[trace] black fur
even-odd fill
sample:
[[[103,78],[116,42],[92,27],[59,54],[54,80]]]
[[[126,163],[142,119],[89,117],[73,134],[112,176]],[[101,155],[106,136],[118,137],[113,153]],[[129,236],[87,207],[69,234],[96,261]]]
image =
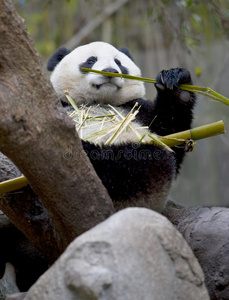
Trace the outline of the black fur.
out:
[[[150,145],[135,143],[129,143],[121,145],[99,146],[88,142],[82,141],[84,149],[86,152],[98,175],[107,189],[113,201],[125,202],[127,200],[135,198],[138,193],[145,194],[155,191],[165,183],[172,180],[174,173],[174,167],[176,163],[172,153],[162,148],[160,148],[152,144]]]
[[[156,78],[157,82],[156,86],[158,93],[154,102],[141,99],[136,99],[126,103],[123,107],[131,109],[137,101],[141,107],[139,112],[136,117],[137,120],[144,125],[149,126],[150,130],[161,136],[163,136],[185,130],[190,129],[193,117],[193,110],[196,99],[195,93],[189,93],[190,97],[190,101],[183,102],[180,97],[182,90],[177,89],[179,84],[192,84],[191,76],[188,70],[181,68],[174,68],[176,69],[164,70],[158,74]],[[176,167],[176,171],[178,172],[184,157],[185,153],[184,149],[179,147],[174,147],[173,150],[174,150],[177,162]]]
[[[91,69],[93,67],[97,60],[97,57],[91,56],[93,57],[89,57],[86,61],[79,65],[79,68],[82,73],[87,73],[81,70],[82,67]],[[115,62],[120,69],[123,75],[124,74],[128,74],[128,69],[122,65],[120,61],[118,59],[114,59]],[[106,68],[101,71],[116,73],[118,73],[119,72],[115,69],[111,68]]]
[[[124,47],[120,47],[118,50],[126,55],[133,61],[134,61],[134,60],[128,48]]]
[[[79,65],[79,68],[82,73],[86,73],[81,70],[82,67],[86,68],[90,68],[91,69],[96,62],[97,61],[97,57],[93,56],[89,57],[86,61]]]
[[[67,55],[71,52],[70,50],[65,47],[61,47],[57,49],[52,55],[49,59],[47,65],[48,72],[49,71],[53,71],[58,63]]]
[[[120,69],[122,74],[128,74],[129,73],[127,68],[121,64],[121,62],[117,59],[115,59],[115,63],[117,64]]]

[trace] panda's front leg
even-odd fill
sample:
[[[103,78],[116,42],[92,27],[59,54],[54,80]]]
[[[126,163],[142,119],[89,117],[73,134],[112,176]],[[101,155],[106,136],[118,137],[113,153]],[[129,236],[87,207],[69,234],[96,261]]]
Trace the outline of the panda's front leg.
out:
[[[179,84],[192,84],[191,76],[188,70],[181,68],[174,68],[176,69],[165,70],[161,71],[157,76],[157,83],[155,84],[157,91],[157,96],[154,103],[153,107],[152,116],[153,120],[150,126],[150,130],[161,136],[163,136],[174,133],[186,130],[191,128],[193,117],[193,109],[195,104],[196,98],[195,94],[184,90],[179,89]],[[185,154],[184,147],[174,147],[173,149],[175,153],[177,162],[177,173],[183,160]]]
[[[175,68],[168,70],[164,70],[159,73],[156,78],[157,83],[155,85],[157,92],[157,96],[155,100],[153,111],[153,120],[150,126],[151,130],[162,136],[185,130],[190,129],[193,117],[193,110],[196,98],[194,93],[179,89],[179,84],[192,84],[192,81],[190,73],[187,69],[181,68]]]
[[[119,145],[106,145],[100,146],[82,140],[83,147],[87,154],[97,174],[106,188],[114,204],[115,209],[118,210],[126,207],[135,206],[151,208],[157,211],[162,211],[166,203],[171,184],[175,176],[176,168],[176,163],[174,153],[165,149],[152,144],[127,143]]]

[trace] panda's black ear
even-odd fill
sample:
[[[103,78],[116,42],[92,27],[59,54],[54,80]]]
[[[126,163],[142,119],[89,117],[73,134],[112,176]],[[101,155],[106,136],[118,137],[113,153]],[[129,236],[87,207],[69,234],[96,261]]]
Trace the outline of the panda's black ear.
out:
[[[133,61],[134,61],[134,60],[131,54],[130,53],[129,49],[125,47],[120,47],[118,50],[126,55]]]
[[[47,66],[47,70],[49,71],[53,71],[57,64],[67,55],[71,52],[70,50],[64,47],[61,47],[57,49],[51,56],[48,61]]]

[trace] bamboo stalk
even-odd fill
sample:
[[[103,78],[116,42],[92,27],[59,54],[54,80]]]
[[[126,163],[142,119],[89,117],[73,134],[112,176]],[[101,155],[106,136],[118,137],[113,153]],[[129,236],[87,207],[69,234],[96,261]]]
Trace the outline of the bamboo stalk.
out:
[[[216,92],[208,87],[203,87],[191,85],[183,84],[182,84],[178,86],[180,89],[195,93],[197,93],[210,97],[215,100],[218,101],[222,102],[224,104],[229,106],[229,98],[226,97]],[[81,70],[85,72],[91,72],[107,76],[118,77],[119,77],[132,80],[136,80],[151,83],[156,83],[156,80],[154,79],[147,78],[129,75],[118,73],[114,73],[96,70],[91,69],[82,67]]]
[[[195,140],[203,139],[206,138],[224,133],[225,133],[225,129],[223,121],[222,120],[217,122],[216,122],[198,127],[188,130],[177,133],[172,134],[167,136],[159,137],[159,140],[168,146],[171,147],[179,145],[184,144],[184,142],[190,139]]]
[[[219,101],[223,103],[224,104],[229,106],[229,99],[222,95],[216,92],[208,87],[201,87],[192,85],[182,84],[178,87],[181,89],[195,93],[198,93],[203,95],[208,96],[217,101]]]
[[[219,121],[217,122],[205,125],[188,130],[181,132],[162,137],[158,137],[159,141],[170,147],[183,144],[189,139],[197,140],[225,133],[225,130],[223,121]],[[28,185],[28,180],[22,175],[22,176],[17,178],[5,181],[0,183],[0,195],[20,189]]]
[[[152,83],[156,83],[156,80],[154,79],[142,77],[135,76],[119,73],[115,73],[103,71],[96,70],[88,68],[81,67],[81,70],[84,72],[91,72],[107,76],[118,77],[124,78],[126,79],[142,81]]]
[[[21,189],[22,188],[27,186],[28,185],[28,181],[25,176],[22,175],[22,176],[12,179],[5,181],[0,183],[0,195],[3,194],[17,190]]]

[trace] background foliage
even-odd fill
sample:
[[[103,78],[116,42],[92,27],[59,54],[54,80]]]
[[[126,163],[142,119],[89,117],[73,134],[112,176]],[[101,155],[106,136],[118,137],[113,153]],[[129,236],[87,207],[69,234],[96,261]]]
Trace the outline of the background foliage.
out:
[[[120,0],[18,0],[14,2],[19,12],[24,18],[29,31],[33,37],[37,49],[45,62],[51,53],[59,46],[65,44],[74,36],[79,37],[79,33],[92,22],[103,15],[108,7],[112,7],[118,2],[123,4],[117,11],[94,28],[81,38],[77,45],[99,40],[107,41],[117,47],[125,45],[130,49],[135,60],[142,70],[143,77],[155,78],[159,70],[180,66],[186,67],[191,71],[195,84],[209,86],[229,98],[229,57],[228,48],[229,26],[229,0],[223,0],[198,1],[192,0],[134,0],[128,1]],[[229,189],[227,177],[229,169],[229,140],[227,135],[205,140],[198,143],[193,153],[188,154],[185,164],[177,181],[175,182],[171,197],[180,204],[195,205],[200,204],[229,206]],[[199,100],[195,113],[195,126],[201,125],[223,119],[228,131],[229,125],[229,108],[199,96]],[[151,85],[147,85],[147,97],[153,99],[155,95],[155,88]]]

